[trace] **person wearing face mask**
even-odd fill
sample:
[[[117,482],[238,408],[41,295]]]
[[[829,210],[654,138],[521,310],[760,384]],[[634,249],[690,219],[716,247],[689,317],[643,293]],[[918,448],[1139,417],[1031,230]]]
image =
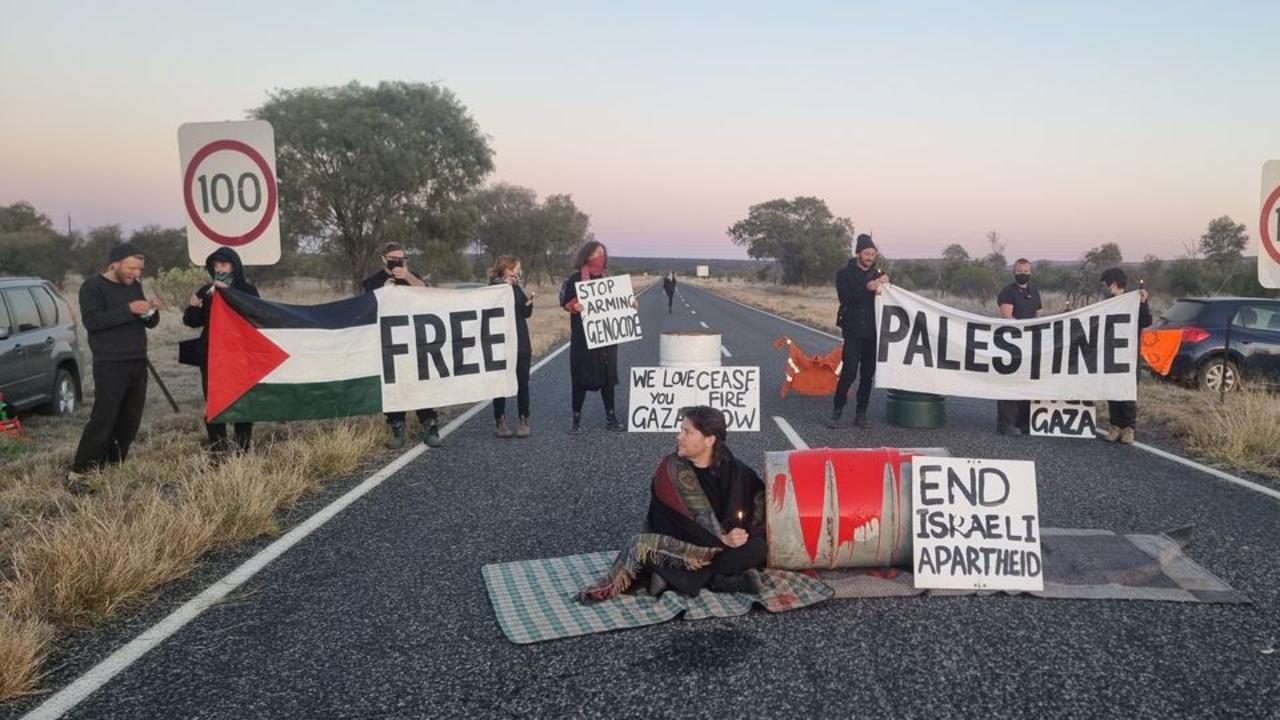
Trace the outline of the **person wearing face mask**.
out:
[[[365,293],[373,292],[383,287],[402,286],[426,287],[426,281],[407,267],[407,256],[404,247],[398,243],[390,242],[383,247],[382,254],[383,269],[363,281],[362,288]],[[421,439],[423,443],[432,448],[441,447],[443,443],[440,437],[438,427],[438,414],[434,408],[417,409],[416,414],[423,429]],[[392,449],[399,449],[404,447],[406,440],[405,411],[384,413],[392,436],[386,446]]]
[[[868,234],[859,234],[856,240],[855,255],[846,266],[837,272],[835,282],[840,305],[837,315],[837,323],[842,331],[843,345],[840,375],[833,400],[833,411],[828,427],[838,427],[853,381],[857,377],[859,381],[856,398],[854,426],[861,428],[868,428],[867,411],[876,368],[876,341],[875,298],[883,286],[889,284],[889,276],[875,265],[878,250]]]
[[[232,289],[258,297],[259,293],[255,286],[245,279],[242,262],[235,250],[228,247],[220,247],[207,257],[205,267],[211,278],[211,282],[200,287],[191,297],[183,316],[183,324],[192,328],[201,328],[201,336],[192,342],[192,357],[186,358],[200,367],[203,397],[208,398],[208,345],[209,319],[216,289]],[[216,455],[229,451],[226,423],[205,423],[210,448]],[[233,424],[235,447],[240,452],[247,452],[250,448],[252,433],[252,423],[237,423]]]
[[[496,428],[496,436],[500,438],[524,438],[529,436],[530,393],[529,389],[531,354],[531,344],[527,320],[533,314],[533,295],[525,293],[520,284],[522,265],[520,259],[509,255],[500,255],[489,272],[489,285],[508,284],[513,290],[517,336],[517,351],[516,372],[518,383],[517,395],[518,419],[514,433],[507,424],[505,414],[507,398],[503,397],[493,399],[493,406]]]
[[[608,252],[603,243],[592,240],[583,244],[575,258],[575,269],[564,281],[561,287],[559,301],[564,310],[570,314],[571,335],[570,348],[570,362],[572,385],[572,417],[571,432],[579,432],[582,409],[587,391],[599,391],[606,411],[606,429],[619,432],[626,430],[616,417],[614,387],[618,384],[617,365],[618,349],[616,345],[589,349],[580,313],[582,305],[577,298],[576,282],[601,278],[607,276]]]
[[[159,306],[145,297],[141,282],[145,259],[140,249],[131,243],[122,243],[109,250],[106,272],[86,278],[79,292],[80,313],[92,353],[92,369],[94,381],[94,400],[89,421],[84,428],[66,481],[68,489],[77,492],[84,490],[85,473],[104,464],[124,462],[141,422],[146,399],[147,379],[147,331],[159,324]]]
[[[1013,265],[1013,280],[996,295],[1001,317],[1007,319],[1030,319],[1042,316],[1044,312],[1039,290],[1031,285],[1032,264],[1027,258],[1019,258]],[[1004,435],[1020,435],[1029,432],[1030,401],[997,400],[997,433]]]
[[[1138,410],[1136,401],[1109,401],[1108,405],[1110,425],[1106,441],[1131,445],[1135,442],[1136,420]],[[1127,275],[1122,268],[1115,267],[1105,270],[1100,279],[1107,296],[1113,297],[1123,294],[1127,291]],[[1138,290],[1140,297],[1138,324],[1138,333],[1152,324],[1152,316],[1148,304],[1149,295],[1144,286]],[[1139,375],[1140,362],[1135,362],[1135,375]]]

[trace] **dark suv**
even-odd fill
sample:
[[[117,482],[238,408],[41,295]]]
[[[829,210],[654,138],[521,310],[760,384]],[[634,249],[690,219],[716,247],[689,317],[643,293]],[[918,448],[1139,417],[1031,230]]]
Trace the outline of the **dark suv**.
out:
[[[1280,385],[1280,299],[1224,297],[1220,298],[1181,298],[1164,313],[1152,329],[1182,329],[1182,340],[1167,377],[1179,382],[1197,385],[1202,389],[1219,390],[1225,379],[1226,390],[1235,389],[1242,381],[1264,385]],[[1228,348],[1226,331],[1230,320],[1230,343]]]
[[[21,410],[40,406],[57,415],[71,415],[81,399],[81,365],[76,332],[76,322],[68,305],[50,283],[39,278],[17,277],[0,277],[0,389],[6,401]]]

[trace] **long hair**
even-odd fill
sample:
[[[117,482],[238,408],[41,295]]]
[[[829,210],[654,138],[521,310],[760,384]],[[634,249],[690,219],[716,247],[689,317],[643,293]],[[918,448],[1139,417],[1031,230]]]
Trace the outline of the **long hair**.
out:
[[[683,409],[683,417],[689,420],[693,427],[704,436],[711,436],[716,439],[713,449],[712,467],[719,469],[721,465],[731,454],[727,446],[727,425],[723,414],[720,410],[707,406],[695,406]]]
[[[604,258],[606,269],[608,265],[608,251],[606,246],[601,242],[594,240],[589,240],[582,245],[575,256],[574,265],[574,269],[579,269],[586,265],[588,260],[598,247],[605,250]]]
[[[519,258],[511,255],[500,255],[495,260],[493,265],[490,269],[488,274],[490,282],[497,280],[503,279],[507,270],[515,268],[521,262]]]

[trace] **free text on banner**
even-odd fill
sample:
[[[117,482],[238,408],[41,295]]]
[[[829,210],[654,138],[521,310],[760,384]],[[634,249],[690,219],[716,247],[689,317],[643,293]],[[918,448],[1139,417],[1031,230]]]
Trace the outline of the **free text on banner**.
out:
[[[706,405],[723,411],[728,431],[760,431],[760,380],[759,367],[726,366],[713,368],[652,367],[632,367],[629,400],[629,432],[674,432],[680,428],[680,409],[690,406]]]
[[[630,274],[576,282],[577,299],[582,304],[581,317],[588,348],[592,349],[639,340],[643,337],[637,308],[633,306],[634,292]]]
[[[913,569],[916,588],[1043,591],[1043,570],[1037,504],[1035,464],[1029,461],[973,459],[946,457],[918,457],[913,460],[914,470],[912,494],[915,518],[913,533]]]
[[[1014,320],[970,314],[891,285],[875,298],[878,323],[878,361],[875,383],[877,387],[936,394],[1007,400],[1136,400],[1139,330],[1137,321],[1140,299],[1135,291],[1059,315],[1025,320]]]

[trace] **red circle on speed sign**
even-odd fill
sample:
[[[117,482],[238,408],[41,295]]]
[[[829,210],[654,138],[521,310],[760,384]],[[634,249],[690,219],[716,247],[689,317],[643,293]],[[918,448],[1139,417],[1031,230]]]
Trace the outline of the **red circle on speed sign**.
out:
[[[270,224],[275,214],[277,199],[277,187],[273,173],[261,154],[248,144],[236,140],[222,139],[208,144],[195,153],[188,166],[184,179],[184,199],[188,214],[193,223],[202,234],[216,243],[227,246],[239,246],[247,244],[258,238]],[[247,156],[260,170],[265,180],[267,199],[263,216],[257,224],[243,235],[225,235],[217,232],[207,225],[197,210],[192,192],[192,181],[201,162],[211,154],[223,150],[239,152]]]
[[[1259,227],[1262,246],[1275,262],[1280,263],[1280,248],[1277,244],[1280,239],[1271,235],[1271,217],[1280,199],[1280,187],[1276,187],[1263,204]]]

